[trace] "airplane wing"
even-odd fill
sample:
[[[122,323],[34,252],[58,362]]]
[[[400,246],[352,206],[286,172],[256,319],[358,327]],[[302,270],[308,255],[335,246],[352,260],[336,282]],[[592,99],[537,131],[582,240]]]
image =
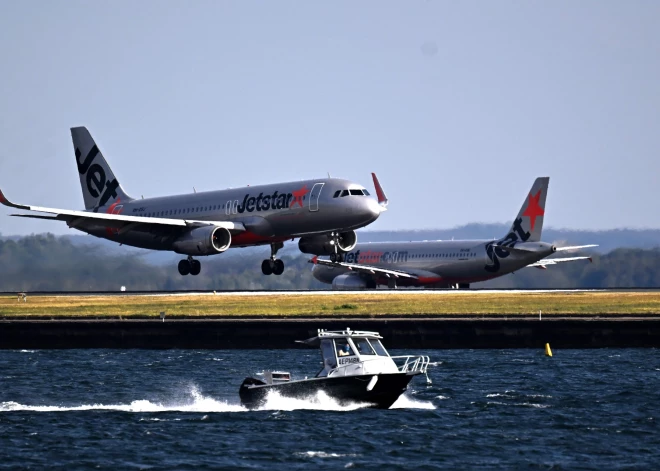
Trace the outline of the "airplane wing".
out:
[[[27,211],[32,211],[51,214],[56,216],[50,216],[27,214],[13,214],[10,216],[66,221],[75,227],[76,222],[93,221],[98,224],[110,227],[128,227],[133,228],[138,225],[150,225],[164,227],[174,227],[191,228],[211,225],[225,228],[235,233],[245,231],[244,225],[240,223],[236,223],[228,221],[212,221],[177,219],[158,218],[154,217],[132,216],[108,213],[99,213],[84,211],[70,210],[24,205],[14,203],[8,200],[0,189],[0,203],[6,206]]]
[[[368,274],[371,275],[381,275],[390,278],[404,278],[417,279],[420,277],[414,274],[398,270],[392,270],[361,264],[357,264],[341,262],[333,262],[328,260],[320,259],[316,256],[308,262],[317,265],[321,265],[333,267],[341,267],[355,272]]]
[[[532,264],[527,265],[526,267],[533,267],[541,269],[546,269],[548,265],[555,265],[559,263],[575,261],[582,260],[588,260],[592,263],[592,257],[582,256],[578,257],[556,258],[544,259],[536,262]]]

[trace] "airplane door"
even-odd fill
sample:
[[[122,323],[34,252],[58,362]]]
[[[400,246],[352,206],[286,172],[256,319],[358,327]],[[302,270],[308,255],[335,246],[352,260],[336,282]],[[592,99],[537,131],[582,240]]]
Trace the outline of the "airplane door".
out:
[[[309,203],[309,211],[312,212],[318,211],[318,203],[319,197],[321,193],[322,188],[324,185],[324,183],[316,183],[313,187],[311,191]]]

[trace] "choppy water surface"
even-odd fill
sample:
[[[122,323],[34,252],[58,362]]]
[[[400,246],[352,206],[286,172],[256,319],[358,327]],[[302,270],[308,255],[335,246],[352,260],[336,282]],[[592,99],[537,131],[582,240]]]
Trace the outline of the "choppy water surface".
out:
[[[660,361],[657,349],[613,349],[557,351],[552,359],[539,350],[446,350],[393,352],[427,354],[438,364],[430,368],[431,386],[418,376],[392,410],[371,410],[357,404],[342,408],[325,396],[299,401],[273,397],[263,409],[249,412],[239,405],[237,390],[243,378],[269,367],[287,369],[299,377],[316,374],[319,354],[312,350],[260,351],[144,351],[138,350],[0,351],[0,468],[11,469],[351,469],[507,469],[654,469],[660,462]]]

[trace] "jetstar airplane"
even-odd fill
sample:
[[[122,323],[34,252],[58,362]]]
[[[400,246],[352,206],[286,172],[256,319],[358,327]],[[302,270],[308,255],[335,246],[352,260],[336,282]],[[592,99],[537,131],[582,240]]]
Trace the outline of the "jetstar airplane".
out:
[[[507,234],[499,240],[469,240],[369,243],[358,244],[345,255],[345,262],[334,262],[314,257],[310,262],[315,264],[313,271],[314,277],[323,282],[332,284],[334,289],[372,289],[385,284],[391,288],[399,286],[469,288],[471,283],[484,281],[510,273],[526,267],[545,268],[559,263],[580,260],[592,260],[585,256],[561,258],[545,258],[557,252],[592,247],[597,245],[588,245],[558,248],[551,244],[540,241],[544,217],[549,178],[537,178],[530,192]]]
[[[342,255],[352,249],[357,241],[355,229],[365,226],[376,220],[385,208],[386,202],[377,203],[363,186],[347,180],[332,178],[283,183],[137,200],[128,196],[119,183],[87,129],[83,127],[71,128],[72,137],[85,206],[85,211],[69,210],[16,204],[11,202],[0,192],[0,203],[17,209],[46,213],[50,215],[17,214],[13,216],[65,221],[69,227],[126,245],[155,250],[168,250],[189,256],[178,263],[180,275],[199,275],[201,263],[192,257],[219,254],[230,248],[270,244],[271,256],[262,263],[263,275],[282,274],[285,264],[275,256],[285,240],[300,238],[299,247],[305,253],[320,255],[331,255],[334,260],[343,260]]]

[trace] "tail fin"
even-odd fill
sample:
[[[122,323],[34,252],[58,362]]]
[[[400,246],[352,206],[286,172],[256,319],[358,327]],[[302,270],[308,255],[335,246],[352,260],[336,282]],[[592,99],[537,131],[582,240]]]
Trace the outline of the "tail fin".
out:
[[[85,206],[87,210],[96,210],[100,207],[115,203],[126,202],[133,200],[123,190],[89,132],[85,127],[71,128],[71,133]]]
[[[528,242],[540,241],[544,218],[545,206],[549,182],[549,177],[540,177],[535,180],[528,196],[525,200],[509,232],[517,234],[522,241],[530,241]]]

